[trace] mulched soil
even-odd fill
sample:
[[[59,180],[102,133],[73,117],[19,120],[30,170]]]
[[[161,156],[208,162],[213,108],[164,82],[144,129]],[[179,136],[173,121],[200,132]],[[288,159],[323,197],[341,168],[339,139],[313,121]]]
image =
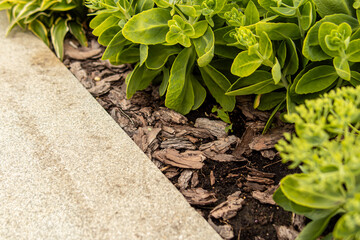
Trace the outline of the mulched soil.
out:
[[[304,225],[305,218],[284,211],[273,202],[272,195],[282,177],[296,171],[288,169],[281,161],[273,145],[280,139],[284,131],[292,131],[292,127],[283,123],[277,118],[271,131],[265,135],[260,135],[270,113],[253,110],[251,97],[238,97],[236,108],[230,116],[233,123],[233,132],[227,134],[225,130],[226,124],[218,119],[210,110],[216,102],[209,96],[202,108],[192,112],[186,117],[164,107],[164,99],[159,97],[158,86],[152,86],[135,94],[132,99],[126,99],[126,86],[124,82],[125,77],[132,69],[131,65],[112,66],[109,62],[100,60],[104,48],[97,43],[95,38],[90,36],[91,41],[88,48],[81,48],[74,39],[67,38],[65,45],[65,55],[64,63],[83,85],[154,163],[179,190],[193,207],[203,216],[224,239],[259,240],[294,239]]]

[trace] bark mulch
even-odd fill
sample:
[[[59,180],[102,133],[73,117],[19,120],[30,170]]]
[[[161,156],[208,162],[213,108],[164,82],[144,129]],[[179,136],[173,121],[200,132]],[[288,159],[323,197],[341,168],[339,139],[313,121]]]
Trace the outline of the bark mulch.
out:
[[[124,80],[127,74],[132,71],[132,66],[127,64],[116,66],[100,59],[105,48],[97,44],[95,37],[90,37],[91,41],[88,48],[79,47],[78,43],[69,37],[66,41],[64,63],[83,85],[164,174],[179,190],[187,200],[209,223],[224,239],[259,240],[294,239],[304,225],[305,218],[283,211],[272,199],[272,194],[276,189],[281,178],[295,170],[290,170],[281,161],[273,145],[280,139],[284,131],[292,131],[292,127],[276,120],[271,131],[265,135],[260,134],[270,114],[253,109],[251,96],[238,98],[236,108],[230,116],[233,123],[233,132],[226,133],[227,124],[218,119],[211,111],[215,101],[209,97],[200,109],[185,116],[163,107],[165,102],[159,95],[157,86],[151,86],[137,93],[130,99],[126,99],[126,86]]]

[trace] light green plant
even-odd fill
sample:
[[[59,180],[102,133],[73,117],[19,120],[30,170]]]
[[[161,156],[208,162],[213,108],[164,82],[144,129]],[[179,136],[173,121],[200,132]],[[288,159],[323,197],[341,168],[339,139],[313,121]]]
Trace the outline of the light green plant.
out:
[[[285,134],[285,140],[280,140],[276,147],[284,162],[292,162],[291,168],[299,166],[303,173],[289,175],[281,180],[279,189],[274,193],[274,200],[286,210],[303,215],[312,220],[303,230],[297,238],[299,240],[314,240],[321,235],[332,218],[340,217],[336,222],[331,234],[325,239],[337,239],[356,240],[360,239],[360,129],[360,87],[355,88],[347,87],[333,91],[316,100],[307,100],[304,105],[296,106],[296,112],[286,116],[287,120],[295,124],[296,135]]]
[[[0,0],[0,10],[7,10],[10,24],[7,30],[7,34],[17,25],[24,29],[28,29],[34,33],[38,37],[49,46],[52,44],[57,55],[61,60],[63,57],[63,44],[66,33],[70,32],[83,46],[87,46],[87,42],[84,30],[83,31],[82,23],[86,18],[86,8],[84,8],[82,0]]]

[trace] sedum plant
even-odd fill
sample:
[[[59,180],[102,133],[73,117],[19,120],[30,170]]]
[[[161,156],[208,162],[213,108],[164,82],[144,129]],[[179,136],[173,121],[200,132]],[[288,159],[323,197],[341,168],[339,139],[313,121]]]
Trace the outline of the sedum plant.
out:
[[[360,84],[360,74],[358,70],[360,59],[359,10],[360,2],[355,0],[258,0],[257,8],[253,10],[252,22],[245,22],[241,13],[236,13],[236,9],[232,9],[232,17],[228,24],[236,27],[223,35],[224,45],[233,45],[243,49],[235,58],[231,67],[231,73],[240,77],[228,90],[226,94],[230,96],[256,94],[254,107],[263,110],[274,109],[273,113],[285,107],[289,113],[294,112],[295,105],[303,103],[305,99],[313,98],[335,87],[350,85],[356,86]]]
[[[359,146],[360,140],[360,87],[355,88],[347,87],[333,91],[316,100],[307,100],[304,105],[296,106],[296,113],[288,114],[285,119],[295,124],[296,135],[285,134],[285,140],[279,141],[276,147],[284,162],[292,162],[291,168],[299,166],[303,173],[289,175],[281,180],[280,186],[273,196],[274,200],[286,210],[303,215],[312,220],[302,231],[296,239],[301,240],[308,240],[317,239],[325,229],[331,219],[335,219],[335,226],[325,239],[337,239],[356,240],[360,239],[360,150]]]
[[[50,47],[51,43],[54,48],[56,54],[61,60],[63,57],[63,44],[66,33],[69,32],[78,40],[81,45],[87,46],[87,40],[82,25],[82,21],[85,19],[87,12],[83,5],[82,0],[0,0],[0,10],[7,10],[9,20],[10,24],[7,30],[7,34],[17,25],[24,29],[26,28],[30,30],[46,44]]]

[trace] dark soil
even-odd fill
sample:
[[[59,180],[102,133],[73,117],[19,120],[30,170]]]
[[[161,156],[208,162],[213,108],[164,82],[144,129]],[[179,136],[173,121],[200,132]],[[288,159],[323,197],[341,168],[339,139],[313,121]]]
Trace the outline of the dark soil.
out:
[[[100,60],[101,54],[95,54],[94,49],[105,49],[96,43],[95,38],[90,36],[90,48],[80,48],[75,40],[68,38],[65,45],[65,55],[64,63],[107,111],[181,192],[194,189],[206,190],[212,197],[212,201],[204,203],[202,194],[195,194],[198,200],[189,200],[197,211],[208,221],[212,222],[216,229],[224,239],[258,240],[265,239],[294,239],[291,233],[277,232],[276,228],[283,226],[289,232],[295,232],[301,229],[304,223],[304,219],[292,216],[292,214],[283,210],[274,203],[265,203],[266,199],[253,198],[255,192],[262,194],[276,188],[281,178],[295,171],[287,168],[274,149],[274,145],[284,131],[292,131],[291,126],[286,125],[279,120],[275,120],[272,130],[266,135],[260,135],[269,114],[252,109],[252,101],[251,97],[238,98],[236,108],[230,116],[233,126],[234,141],[221,150],[215,148],[203,149],[205,143],[210,143],[217,140],[226,145],[227,136],[220,137],[213,134],[208,135],[207,126],[193,127],[200,117],[220,121],[210,110],[216,103],[210,96],[201,108],[190,113],[186,118],[170,110],[164,108],[164,99],[159,97],[157,86],[150,86],[146,90],[139,92],[130,100],[125,99],[125,88],[124,81],[125,77],[132,69],[132,65],[113,66],[107,62]],[[195,150],[199,153],[203,160],[204,166],[196,169],[189,168],[185,169],[172,164],[167,164],[153,153],[169,150],[174,147],[180,154]],[[242,192],[238,198],[242,201],[242,206],[234,217],[216,219],[209,214],[217,206],[226,201],[229,196],[238,191]],[[95,55],[83,60],[78,53],[93,51]],[[209,151],[221,160],[211,160],[205,152]],[[193,129],[197,129],[203,131],[204,136],[196,135]],[[222,156],[232,158],[227,162],[222,161]],[[187,126],[192,128],[182,128]]]

